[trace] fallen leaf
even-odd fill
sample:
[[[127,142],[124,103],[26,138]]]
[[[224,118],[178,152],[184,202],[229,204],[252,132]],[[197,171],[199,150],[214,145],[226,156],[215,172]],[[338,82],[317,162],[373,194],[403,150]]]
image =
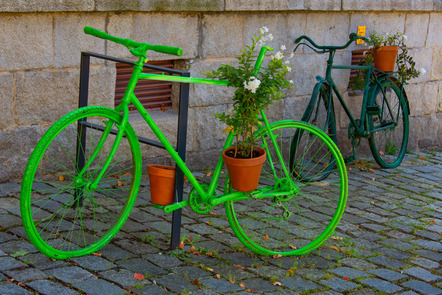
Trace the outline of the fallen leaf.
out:
[[[14,258],[24,256],[28,254],[29,252],[30,251],[20,250],[15,252],[14,252],[11,254],[9,255]]]
[[[163,106],[161,106],[161,111],[165,112],[164,111],[167,109]]]
[[[179,249],[183,249],[184,247],[184,241],[181,241],[179,245]]]
[[[220,274],[215,274],[214,276],[215,278],[220,279],[221,278]]]
[[[267,234],[264,236],[264,240],[268,240],[269,236]]]
[[[271,256],[275,259],[283,258],[282,257],[282,255],[280,254],[276,255]]]
[[[233,264],[233,266],[234,266],[243,270],[246,270],[246,268],[240,265]]]
[[[58,178],[59,181],[64,181],[64,178],[61,174]]]
[[[435,223],[435,220],[431,220],[432,223]]]
[[[115,173],[114,178],[119,179],[120,179],[120,177],[117,173],[116,175]]]
[[[213,268],[206,267],[206,270],[213,272]]]
[[[381,155],[384,155],[384,152],[383,151],[379,151],[380,156]]]
[[[227,280],[231,283],[235,283],[235,281],[230,279]]]
[[[368,169],[368,172],[373,173],[374,173],[374,169]]]
[[[130,176],[132,174],[128,172],[127,172],[123,174],[126,176]]]
[[[123,183],[120,181],[118,181],[118,186],[123,186]]]
[[[274,282],[273,284],[272,282],[272,285],[277,286],[282,286],[282,283],[278,282]]]
[[[343,280],[349,281],[349,278],[346,276],[342,278],[345,279]]]
[[[338,247],[332,246],[330,248],[335,250],[339,252],[340,251]]]
[[[196,279],[191,283],[194,285],[199,285],[199,281]]]
[[[91,253],[92,256],[102,257],[102,254],[100,253]]]
[[[219,214],[215,212],[210,211],[209,214],[211,215],[218,216]]]
[[[240,283],[240,287],[245,288],[245,284],[246,283],[242,282]]]

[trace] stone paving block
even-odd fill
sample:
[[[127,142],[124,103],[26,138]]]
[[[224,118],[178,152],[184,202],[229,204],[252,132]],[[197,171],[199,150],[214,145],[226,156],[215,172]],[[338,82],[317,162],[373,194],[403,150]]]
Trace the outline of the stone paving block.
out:
[[[371,269],[373,270],[368,270],[369,273],[376,275],[376,276],[391,282],[401,280],[407,278],[407,276],[401,273],[387,269]]]
[[[359,285],[352,282],[347,281],[336,277],[334,277],[327,280],[321,280],[320,282],[324,285],[338,292],[347,292],[356,288],[360,286]]]
[[[144,275],[148,277],[153,277],[167,273],[167,271],[143,259],[139,258],[132,258],[134,259],[130,259],[118,261],[115,263],[121,267],[122,267],[127,269]]]
[[[147,285],[143,287],[136,290],[136,294],[143,295],[169,295],[174,294],[165,290],[161,287],[155,284],[150,284],[152,285]]]
[[[374,278],[370,278],[368,279],[364,279],[359,282],[363,284],[376,289],[382,292],[389,293],[393,293],[402,290],[402,288],[397,285],[390,283],[386,281]]]
[[[25,282],[37,280],[42,280],[48,278],[48,275],[42,271],[34,268],[25,268],[27,269],[12,270],[8,270],[4,272],[10,277],[20,282]]]
[[[116,285],[101,279],[90,279],[88,280],[76,280],[72,282],[72,286],[83,291],[84,293],[92,295],[102,295],[104,290],[107,294],[120,295],[127,294],[127,292]]]
[[[111,261],[121,260],[135,257],[135,255],[112,244],[108,244],[99,251],[102,255],[102,256]]]
[[[437,295],[442,294],[442,289],[436,288],[432,286],[431,285],[421,281],[412,280],[404,283],[402,283],[402,286],[406,287],[418,292],[428,295]]]
[[[433,261],[442,262],[442,253],[440,253],[435,251],[421,249],[417,250],[416,250],[413,252],[419,255],[427,258]]]
[[[177,258],[169,255],[165,255],[161,253],[156,253],[158,254],[151,254],[143,255],[142,258],[146,259],[155,264],[158,266],[162,267],[166,266],[169,268],[177,267],[183,265],[183,262]]]
[[[338,268],[330,270],[328,271],[337,274],[342,277],[347,277],[351,280],[358,278],[361,278],[371,276],[365,272],[361,271],[348,267],[342,267]]]
[[[27,265],[15,259],[8,256],[3,256],[5,257],[0,257],[0,271],[4,271],[8,270],[22,267],[26,267]]]
[[[412,276],[424,281],[429,282],[434,282],[438,280],[442,279],[442,276],[435,275],[433,274],[429,271],[419,267],[413,267],[405,270],[404,269],[404,273],[405,273]]]
[[[343,265],[354,268],[360,270],[366,270],[376,268],[376,265],[373,264],[361,259],[353,258],[345,258],[340,261],[342,265]]]
[[[283,287],[284,286],[297,291],[306,291],[310,290],[319,289],[321,288],[321,286],[309,280],[306,280],[299,277],[293,276],[295,277],[286,277],[279,281],[282,283]]]
[[[398,260],[394,259],[384,256],[376,256],[374,257],[368,258],[367,260],[378,265],[379,265],[390,268],[396,269],[400,269],[408,265]]]
[[[29,286],[38,292],[42,294],[48,294],[67,295],[74,295],[81,294],[73,290],[68,288],[56,282],[51,281],[47,280],[37,280],[26,284]]]
[[[134,278],[134,273],[135,272],[124,269],[120,269],[116,270],[111,270],[100,272],[100,275],[105,279],[109,281],[111,281],[120,285],[124,288],[128,288],[136,286],[147,285],[153,284],[147,279],[143,280],[138,280]]]
[[[213,276],[213,273],[206,271],[202,270],[202,269],[195,266],[185,266],[181,267],[176,267],[171,269],[173,272],[179,275],[184,278],[192,281],[196,279],[199,280],[205,279]]]
[[[95,276],[91,273],[79,267],[73,266],[67,266],[69,267],[64,267],[53,269],[46,270],[45,272],[50,275],[66,283],[70,284],[75,281],[97,280],[97,277]]]
[[[114,242],[116,245],[133,253],[134,254],[138,255],[147,254],[157,253],[158,249],[148,244],[138,241],[131,240],[124,238],[125,239],[118,240]]]
[[[431,269],[436,269],[440,268],[440,264],[436,262],[423,258],[419,257],[408,261],[411,262],[413,264],[415,264],[424,268]]]
[[[27,294],[31,295],[32,293],[16,285],[9,282],[0,282],[0,291],[2,295],[29,295]]]
[[[381,241],[380,242],[380,243],[388,246],[391,246],[396,249],[406,251],[414,249],[418,247],[418,246],[410,244],[410,243],[403,242],[393,238],[392,238]],[[412,241],[415,243],[416,243],[416,241]]]
[[[420,246],[421,246],[424,248],[431,250],[442,251],[442,244],[439,242],[424,240],[415,240],[414,242]]]
[[[222,264],[213,267],[213,272],[217,274],[220,274],[223,278],[230,279],[237,281],[247,279],[254,277],[254,275],[253,274],[233,265],[228,265]]]
[[[245,289],[250,289],[254,291],[255,292],[259,292],[265,294],[269,292],[275,291],[279,288],[271,284],[271,282],[264,280],[260,278],[252,278],[254,279],[243,280],[239,280],[236,282],[240,283],[244,283],[245,287]]]
[[[76,263],[83,268],[84,268],[91,271],[101,271],[108,270],[116,266],[111,262],[101,257],[95,256],[81,256],[83,257],[79,257],[71,258],[72,261]]]
[[[209,279],[201,280],[199,283],[204,286],[209,288],[214,289],[221,293],[225,293],[243,290],[243,288],[226,280],[222,279],[216,279],[212,278],[214,279]]]
[[[184,290],[191,292],[195,291],[198,289],[196,285],[192,284],[193,283],[173,273],[169,273],[169,274],[156,278],[155,280],[158,285],[166,287],[167,289],[177,293],[181,292]]]

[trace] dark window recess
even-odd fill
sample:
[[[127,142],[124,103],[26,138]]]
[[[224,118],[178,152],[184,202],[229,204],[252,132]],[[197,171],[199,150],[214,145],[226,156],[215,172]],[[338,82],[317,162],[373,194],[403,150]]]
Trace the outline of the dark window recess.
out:
[[[353,66],[361,65],[359,64],[365,60],[364,52],[368,50],[364,49],[361,49],[363,50],[356,50],[352,51],[352,55],[351,64]],[[359,71],[355,69],[351,69],[350,74],[350,80],[351,78],[357,76],[357,71]],[[348,87],[348,91],[349,90],[352,88]]]
[[[147,110],[164,110],[172,107],[172,103],[171,99],[172,95],[172,82],[166,81],[158,81],[143,79],[139,79],[136,87],[134,91],[135,95]],[[133,65],[122,63],[117,63],[116,66],[117,72],[116,76],[115,99],[115,106],[120,104],[132,73],[133,69]],[[174,66],[173,61],[149,61],[148,64],[173,69]],[[144,67],[143,72],[148,73],[162,74],[163,72],[156,70],[145,68]],[[131,112],[135,110],[134,104],[130,104],[129,109]],[[171,74],[164,72],[166,76]]]

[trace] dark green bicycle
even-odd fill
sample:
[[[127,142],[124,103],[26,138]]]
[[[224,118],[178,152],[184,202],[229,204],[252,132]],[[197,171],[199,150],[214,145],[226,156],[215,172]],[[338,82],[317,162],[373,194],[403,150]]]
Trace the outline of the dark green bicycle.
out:
[[[355,149],[360,143],[361,138],[367,138],[374,158],[381,167],[388,168],[397,167],[403,159],[406,151],[409,133],[409,110],[407,97],[402,83],[395,77],[395,73],[382,72],[371,66],[352,66],[334,65],[333,61],[336,51],[349,47],[351,43],[358,39],[362,39],[371,44],[369,39],[352,33],[344,46],[319,46],[307,36],[302,36],[296,39],[297,46],[294,51],[301,45],[305,45],[317,53],[329,53],[325,77],[315,77],[318,81],[313,90],[310,100],[301,120],[309,123],[319,128],[329,135],[332,140],[337,144],[336,119],[333,96],[338,99],[350,121],[348,129],[348,135],[353,147],[353,161],[355,157]],[[355,119],[334,82],[331,73],[333,69],[352,69],[366,71],[365,88],[363,94],[363,99],[359,119]],[[293,159],[299,159],[298,153],[306,154],[304,146],[311,146],[311,140],[307,134],[300,131],[293,138],[292,153],[296,155]],[[306,171],[295,172],[302,180],[318,180],[326,178],[334,166],[330,158],[328,169],[320,173],[306,173]]]

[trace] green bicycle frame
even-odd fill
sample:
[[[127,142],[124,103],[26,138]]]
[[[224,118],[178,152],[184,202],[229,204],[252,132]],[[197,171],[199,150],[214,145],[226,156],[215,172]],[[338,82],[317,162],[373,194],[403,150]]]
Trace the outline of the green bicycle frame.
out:
[[[236,200],[249,197],[242,192],[235,192],[219,196],[215,196],[215,191],[218,185],[218,181],[224,164],[221,156],[220,156],[211,181],[208,187],[207,191],[203,188],[178,154],[176,150],[165,136],[135,95],[134,90],[139,79],[159,80],[184,83],[189,83],[208,84],[226,86],[230,83],[228,81],[188,77],[173,76],[161,74],[156,74],[142,73],[143,64],[146,59],[141,56],[138,61],[134,63],[134,69],[130,79],[125,93],[122,99],[121,104],[117,106],[115,110],[123,113],[123,119],[112,147],[108,158],[105,162],[102,169],[92,184],[85,184],[92,188],[96,188],[99,182],[110,164],[123,137],[129,116],[128,105],[132,103],[150,128],[195,189],[204,202],[214,206],[232,200]],[[104,130],[102,137],[97,147],[96,152],[77,175],[78,180],[87,169],[92,161],[97,156],[110,132],[110,127]],[[273,48],[264,46],[262,47],[255,64],[255,70],[258,71],[268,50],[273,50]],[[188,200],[187,200],[163,207],[164,212],[172,212],[188,205]],[[263,111],[261,111],[261,116],[260,120],[266,124],[257,131],[258,134],[270,129],[270,125]],[[227,137],[223,150],[231,146],[234,138],[234,133],[230,132]],[[253,197],[267,197],[265,189],[254,191]],[[270,139],[276,147],[276,138],[270,131]],[[283,170],[289,180],[289,172],[284,165]],[[283,164],[281,152],[277,150],[277,154]],[[275,167],[271,167],[275,176],[276,177]],[[288,192],[281,192],[282,195]],[[273,191],[272,196],[276,195]]]

